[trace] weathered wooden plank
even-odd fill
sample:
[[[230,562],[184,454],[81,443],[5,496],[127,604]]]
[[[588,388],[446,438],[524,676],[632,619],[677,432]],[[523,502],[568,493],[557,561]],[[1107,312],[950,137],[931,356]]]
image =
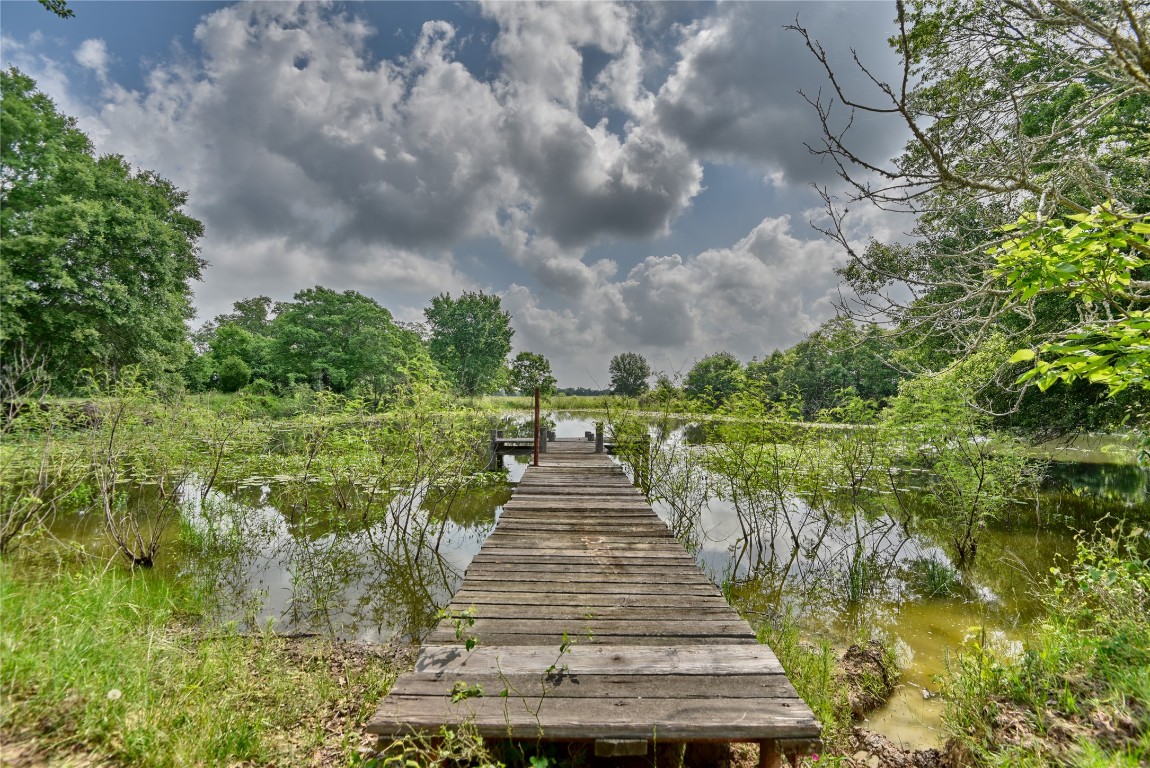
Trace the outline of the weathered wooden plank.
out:
[[[623,596],[633,596],[637,599],[654,596],[682,595],[686,597],[695,596],[721,596],[720,590],[710,581],[703,579],[689,583],[664,582],[658,583],[634,584],[605,583],[600,581],[578,582],[569,581],[563,582],[542,582],[532,579],[517,580],[504,582],[497,578],[492,581],[477,578],[465,580],[463,589],[457,594],[464,595],[474,593],[492,594],[503,592],[510,594],[521,593],[532,593],[570,595],[584,594]]]
[[[465,577],[467,581],[486,582],[482,585],[489,590],[492,585],[488,582],[532,585],[536,587],[544,587],[554,579],[560,578],[582,590],[604,591],[607,587],[614,586],[608,582],[625,577],[631,577],[655,580],[665,585],[708,587],[714,588],[706,577],[674,568],[640,567],[627,568],[621,567],[612,569],[602,568],[591,569],[582,567],[572,568],[554,567],[549,574],[542,574],[538,568],[514,568],[502,569],[478,566],[467,571]],[[623,594],[630,592],[623,584]],[[603,590],[595,587],[591,585],[603,585]]]
[[[666,535],[658,535],[651,532],[639,532],[614,535],[607,535],[577,532],[550,532],[543,536],[534,535],[526,531],[504,533],[484,547],[485,552],[489,550],[495,552],[507,549],[522,549],[530,547],[533,542],[539,542],[541,538],[545,543],[540,547],[540,551],[582,549],[593,551],[606,546],[622,551],[631,546],[644,547],[639,551],[660,552],[663,547],[680,546]]]
[[[458,591],[452,599],[452,606],[475,607],[486,614],[485,606],[523,606],[537,608],[543,604],[556,611],[579,610],[597,612],[602,609],[609,608],[630,611],[645,611],[659,609],[670,609],[682,612],[702,610],[733,611],[720,597],[712,595],[702,596],[648,594],[640,596],[627,594],[564,593],[485,591],[470,589]]]
[[[604,636],[611,634],[644,635],[654,638],[671,636],[692,637],[730,636],[734,637],[755,636],[748,626],[733,613],[723,618],[697,617],[685,617],[650,620],[596,616],[592,618],[579,617],[572,619],[548,617],[534,618],[494,618],[480,613],[464,631],[482,639],[486,630],[506,634],[552,634],[560,638],[565,631],[576,637],[590,632],[595,635]],[[454,624],[447,619],[436,629],[450,629],[454,638]]]
[[[614,516],[586,514],[576,514],[569,511],[558,517],[550,513],[546,515],[536,514],[525,514],[520,511],[506,512],[500,517],[496,527],[498,533],[507,533],[528,531],[548,532],[569,532],[573,534],[589,536],[634,533],[648,533],[666,537],[672,535],[662,519],[639,515]]]
[[[683,621],[685,612],[681,606],[621,605],[595,605],[579,604],[566,606],[548,602],[546,615],[549,619],[563,619],[658,620]],[[475,615],[489,619],[505,619],[514,618],[527,619],[538,618],[540,614],[540,605],[496,603],[469,601],[466,606],[475,608]],[[688,614],[693,618],[737,620],[737,615],[729,606],[711,605],[694,606]],[[452,605],[463,605],[453,601]]]
[[[555,672],[536,674],[481,674],[460,676],[453,673],[416,673],[403,676],[391,689],[390,694],[411,696],[450,697],[456,682],[462,680],[469,687],[477,687],[486,697],[499,696],[505,689],[511,696],[537,700],[544,697],[585,698],[702,699],[720,698],[741,699],[794,699],[798,695],[784,673],[716,676],[701,686],[698,675],[674,675],[626,674],[591,675],[563,670],[562,658],[557,658]]]
[[[518,485],[515,492],[517,498],[532,497],[543,495],[554,497],[587,496],[637,498],[644,498],[637,487],[613,483],[604,485],[593,486],[574,486],[568,483],[559,483],[539,484],[531,483]]]
[[[471,564],[544,564],[621,563],[649,565],[694,566],[694,559],[684,553],[670,553],[662,551],[634,551],[590,546],[582,549],[569,548],[542,550],[535,550],[527,548],[505,548],[500,551],[484,551],[474,557]]]
[[[495,543],[488,541],[480,554],[475,556],[493,559],[512,558],[522,555],[539,556],[559,556],[568,555],[586,556],[608,553],[617,554],[622,551],[634,556],[672,558],[681,561],[685,558],[687,562],[693,563],[693,559],[684,553],[681,546],[668,541],[628,541],[624,549],[618,546],[619,542],[606,542],[588,537],[578,539],[572,538],[561,542],[548,541],[549,546],[529,547],[520,542],[501,539]]]
[[[671,636],[653,638],[649,635],[637,634],[633,635],[615,634],[588,637],[568,632],[568,637],[586,646],[599,645],[608,645],[648,647],[654,644],[664,648],[675,647],[688,647],[704,645],[735,645],[744,646],[757,644],[757,640],[753,637],[715,636],[711,637]],[[557,648],[560,642],[561,634],[525,634],[517,633],[507,634],[487,632],[481,640],[482,644],[504,646],[531,645],[551,645]],[[446,644],[455,640],[454,632],[437,634],[428,635],[427,642]]]
[[[528,522],[575,523],[592,524],[609,528],[616,525],[639,524],[661,524],[666,525],[662,518],[655,515],[648,509],[620,509],[608,510],[588,507],[584,509],[570,509],[558,511],[549,509],[515,508],[500,510],[499,521],[504,519]]]
[[[726,675],[743,674],[783,674],[783,669],[776,656],[767,645],[756,644],[746,645],[735,648],[699,645],[679,648],[645,647],[617,647],[603,644],[591,646],[578,643],[562,655],[562,664],[570,674]],[[481,645],[468,652],[459,644],[438,645],[429,642],[419,651],[414,671],[421,673],[500,674],[542,674],[552,666],[558,654],[556,644],[508,648],[491,645]]]
[[[468,723],[475,726],[479,733],[490,737],[535,738],[541,732],[553,739],[644,738],[669,741],[714,738],[715,731],[721,731],[728,740],[817,737],[820,728],[800,699],[762,699],[749,708],[743,699],[663,699],[622,698],[605,700],[546,697],[537,702],[487,696],[469,699],[453,704],[446,697],[396,696],[386,698],[367,730],[375,734],[401,735],[411,729],[435,729],[444,724]]]

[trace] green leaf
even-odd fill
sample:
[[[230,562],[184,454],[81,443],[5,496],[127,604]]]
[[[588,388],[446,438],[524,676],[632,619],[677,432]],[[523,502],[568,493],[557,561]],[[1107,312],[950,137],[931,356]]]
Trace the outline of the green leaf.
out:
[[[1032,360],[1036,357],[1036,353],[1030,349],[1020,349],[1014,353],[1007,362],[1014,363]]]

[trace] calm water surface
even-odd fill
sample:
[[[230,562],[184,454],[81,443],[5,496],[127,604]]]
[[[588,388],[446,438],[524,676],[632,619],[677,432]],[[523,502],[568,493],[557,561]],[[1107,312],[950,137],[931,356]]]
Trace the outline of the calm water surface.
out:
[[[689,515],[660,502],[654,507],[706,571],[752,624],[790,613],[810,637],[829,637],[839,647],[873,635],[893,644],[903,668],[903,684],[889,704],[871,717],[871,727],[911,746],[935,745],[942,702],[933,695],[948,654],[986,629],[987,639],[1003,653],[1017,652],[1039,608],[1033,595],[1053,564],[1074,554],[1074,532],[1125,519],[1150,519],[1150,476],[1136,465],[1101,462],[1121,454],[1088,449],[1080,456],[1065,452],[1052,465],[1041,494],[1041,522],[985,531],[974,566],[961,574],[945,598],[924,592],[924,569],[950,565],[945,550],[929,540],[909,536],[886,515],[859,516],[831,508],[813,510],[796,497],[788,500],[786,516],[763,519],[712,496]],[[418,639],[437,623],[436,615],[461,583],[463,572],[496,524],[504,503],[526,467],[526,457],[505,457],[506,483],[469,493],[445,508],[419,496],[396,498],[397,517],[369,523],[342,515],[320,487],[314,490],[306,515],[296,512],[279,478],[255,478],[210,494],[195,507],[174,557],[161,558],[158,568],[172,578],[195,579],[208,586],[220,623],[233,622],[242,629],[270,626],[280,633],[316,633],[363,640]],[[97,544],[102,540],[95,514],[61,520],[56,533]],[[550,414],[558,437],[581,437],[595,427],[591,416]],[[682,425],[664,437],[686,447],[701,434]],[[530,433],[522,419],[505,423],[506,434]],[[401,525],[402,509],[414,510]]]

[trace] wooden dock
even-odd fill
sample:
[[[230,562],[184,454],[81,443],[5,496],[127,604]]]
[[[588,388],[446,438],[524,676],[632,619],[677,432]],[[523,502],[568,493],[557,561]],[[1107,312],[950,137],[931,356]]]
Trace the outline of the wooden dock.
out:
[[[471,564],[445,618],[424,642],[413,672],[400,676],[367,728],[385,740],[419,731],[435,735],[443,725],[473,724],[481,736],[494,739],[594,741],[597,755],[647,754],[650,744],[747,741],[760,743],[760,766],[777,766],[782,758],[817,751],[820,728],[809,708],[798,696],[770,647],[757,643],[753,631],[727,603],[616,464],[584,440],[553,440],[539,467],[529,467],[493,531]]]

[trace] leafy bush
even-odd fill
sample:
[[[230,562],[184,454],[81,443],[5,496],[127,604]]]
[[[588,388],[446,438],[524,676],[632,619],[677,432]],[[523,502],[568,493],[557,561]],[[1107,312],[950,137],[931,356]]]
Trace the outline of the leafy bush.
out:
[[[222,360],[217,371],[219,388],[224,392],[236,392],[248,384],[252,374],[250,366],[240,358],[235,355]]]
[[[276,393],[275,385],[263,378],[257,378],[247,385],[244,390],[245,394],[256,396],[270,396]]]
[[[997,765],[1087,764],[1092,765],[1144,765],[1150,757],[1150,592],[1150,560],[1141,528],[1128,533],[1079,542],[1076,560],[1066,572],[1053,567],[1051,590],[1045,600],[1046,620],[1016,659],[995,650],[984,634],[958,654],[943,688],[949,700],[944,722],[968,762]]]

